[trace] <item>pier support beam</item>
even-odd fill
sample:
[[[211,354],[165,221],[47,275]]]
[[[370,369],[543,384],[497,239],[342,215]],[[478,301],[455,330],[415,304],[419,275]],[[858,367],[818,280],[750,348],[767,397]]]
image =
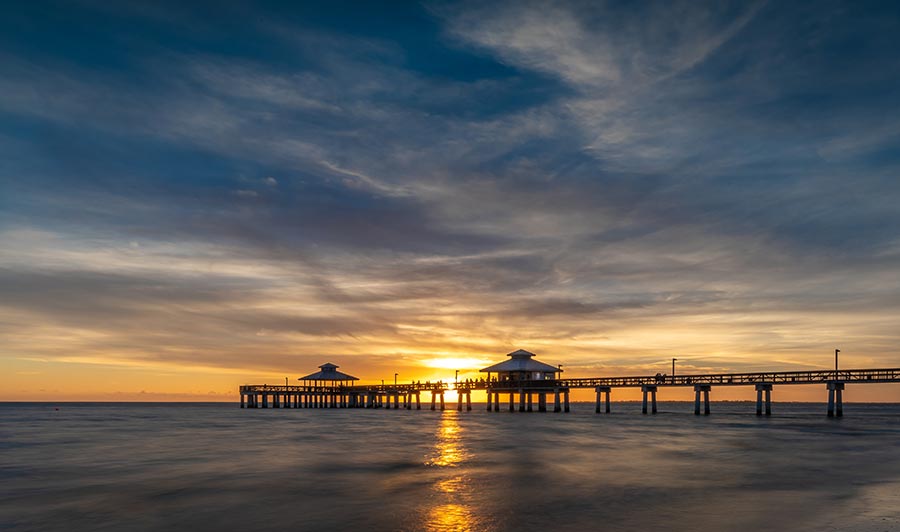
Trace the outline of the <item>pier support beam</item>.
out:
[[[611,412],[610,405],[611,386],[598,386],[594,389],[596,390],[596,402],[595,413],[601,413],[602,405],[602,400],[605,394],[605,409],[603,410],[606,414]]]
[[[525,412],[525,392],[522,388],[519,391],[519,412]]]
[[[471,397],[471,391],[467,391],[465,395],[466,395],[466,408],[467,412],[472,410]]]
[[[460,392],[459,394],[458,392],[458,400],[457,411],[461,413],[463,406],[463,396],[464,394]]]
[[[657,414],[657,391],[658,387],[655,385],[642,385],[641,389],[642,389],[643,400],[642,401],[642,414],[648,414],[648,393],[650,394],[652,403],[651,410],[652,414]]]
[[[558,389],[554,390],[554,412],[561,412],[560,391],[561,390]]]
[[[499,412],[500,406],[500,394],[495,392],[494,395],[494,410],[495,412]]]
[[[695,393],[694,412],[695,415],[700,415],[700,404],[701,392],[703,393],[704,415],[709,415],[710,413],[709,395],[712,385],[704,384],[702,385],[695,385],[694,388]]]
[[[514,412],[514,392],[511,391],[509,394],[509,404],[508,411],[510,412]]]
[[[488,412],[492,411],[493,406],[492,397],[492,393],[489,389],[487,392],[487,404],[486,409]]]
[[[756,410],[756,415],[760,417],[763,413],[763,394],[765,394],[765,415],[771,415],[771,392],[773,388],[773,384],[757,384],[755,387],[757,393]]]
[[[533,410],[533,394],[529,391],[527,394],[527,412],[532,412]]]
[[[245,400],[246,398],[245,394],[241,393],[240,396],[240,408],[244,409],[245,408]]]
[[[539,392],[538,397],[538,411],[541,412],[546,412],[547,410],[546,399],[546,393],[544,392]]]
[[[827,383],[828,396],[827,417],[842,417],[843,411],[842,397],[845,386],[845,382],[835,381],[831,381]]]
[[[442,391],[439,395],[440,401],[440,410],[443,411],[445,410],[445,401],[444,394]]]
[[[570,399],[569,390],[565,389],[563,393],[564,397],[564,412],[566,413],[570,412]]]

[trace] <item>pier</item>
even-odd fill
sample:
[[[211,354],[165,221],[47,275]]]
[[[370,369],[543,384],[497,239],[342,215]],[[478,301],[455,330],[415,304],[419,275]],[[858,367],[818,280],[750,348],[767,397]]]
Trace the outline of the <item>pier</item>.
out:
[[[240,387],[240,408],[345,408],[422,409],[421,393],[425,393],[430,401],[430,410],[446,410],[445,393],[451,390],[457,391],[457,411],[472,411],[471,393],[475,391],[485,391],[487,397],[486,408],[487,412],[548,412],[548,396],[553,398],[553,412],[570,412],[569,394],[571,389],[593,389],[596,393],[595,413],[611,413],[611,396],[614,388],[640,388],[642,393],[641,413],[657,414],[657,395],[664,388],[691,387],[694,392],[694,415],[711,415],[710,401],[714,386],[752,386],[756,392],[756,416],[771,415],[773,391],[776,385],[823,385],[827,394],[826,413],[827,417],[841,417],[843,413],[843,393],[848,384],[900,383],[900,368],[888,368],[706,374],[669,376],[661,375],[578,378],[562,378],[562,368],[534,360],[532,353],[521,350],[509,354],[510,360],[480,370],[488,375],[483,379],[454,382],[418,382],[403,384],[362,385],[353,383],[357,378],[337,371],[337,366],[330,364],[320,366],[321,371],[301,378],[301,385],[245,385]]]

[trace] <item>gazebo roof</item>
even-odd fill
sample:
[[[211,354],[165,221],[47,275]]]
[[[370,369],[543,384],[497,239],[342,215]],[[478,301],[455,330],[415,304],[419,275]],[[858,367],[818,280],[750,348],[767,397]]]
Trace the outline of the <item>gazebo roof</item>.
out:
[[[341,372],[337,371],[338,366],[331,363],[326,363],[319,366],[320,371],[300,378],[297,380],[314,380],[337,381],[348,381],[359,380],[358,378]]]
[[[535,355],[527,351],[521,349],[508,354],[511,359],[480,370],[482,372],[496,372],[500,373],[507,372],[562,372],[560,368],[543,363],[532,359]]]

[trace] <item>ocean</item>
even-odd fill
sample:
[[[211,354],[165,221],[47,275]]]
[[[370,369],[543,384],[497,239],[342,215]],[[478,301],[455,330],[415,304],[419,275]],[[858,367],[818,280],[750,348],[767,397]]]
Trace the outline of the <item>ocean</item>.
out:
[[[155,531],[161,530],[398,531],[584,531],[588,530],[875,531],[900,530],[900,405],[846,403],[844,418],[827,419],[824,404],[774,404],[773,417],[755,417],[755,403],[712,403],[712,416],[693,416],[691,403],[661,403],[658,415],[641,415],[639,403],[614,403],[612,415],[594,414],[592,404],[574,403],[571,413],[495,413],[477,404],[472,412],[338,409],[244,409],[232,404],[0,403],[0,529],[15,531]]]

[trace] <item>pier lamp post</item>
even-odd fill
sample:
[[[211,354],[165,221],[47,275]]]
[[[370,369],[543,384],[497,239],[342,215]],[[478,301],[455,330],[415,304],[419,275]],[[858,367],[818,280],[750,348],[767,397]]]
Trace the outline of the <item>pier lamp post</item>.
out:
[[[679,359],[675,358],[672,358],[672,382],[674,385],[675,379],[675,373],[676,375],[675,368],[675,362]]]
[[[395,373],[394,376],[394,384],[396,387],[397,383],[398,373]]]
[[[454,382],[458,384],[458,379],[459,369],[455,370],[455,380]]]
[[[835,349],[835,380],[839,379],[838,378],[838,354],[840,353],[840,349]]]

